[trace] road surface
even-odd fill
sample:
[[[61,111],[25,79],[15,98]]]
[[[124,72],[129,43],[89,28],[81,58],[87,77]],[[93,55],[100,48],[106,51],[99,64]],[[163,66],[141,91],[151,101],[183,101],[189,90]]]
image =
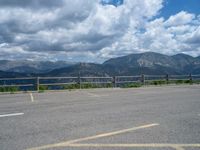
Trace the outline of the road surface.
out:
[[[96,89],[56,92],[34,93],[14,94],[0,95],[0,150],[41,150],[45,149],[50,150],[124,150],[134,149],[139,150],[200,150],[200,85],[184,85],[182,86],[170,86],[144,87],[136,89]]]

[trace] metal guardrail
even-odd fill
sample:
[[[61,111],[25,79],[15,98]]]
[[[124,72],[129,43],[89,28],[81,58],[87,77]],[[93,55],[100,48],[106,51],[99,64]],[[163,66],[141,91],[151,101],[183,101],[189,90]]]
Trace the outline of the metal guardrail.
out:
[[[41,86],[57,86],[78,85],[79,88],[86,84],[103,85],[108,84],[112,86],[113,87],[117,87],[121,85],[122,84],[136,83],[145,84],[149,82],[158,80],[165,81],[170,82],[168,81],[183,80],[193,81],[197,80],[200,81],[200,75],[191,75],[193,74],[185,75],[147,75],[141,74],[143,75],[133,76],[124,76],[104,77],[54,77],[36,77],[16,78],[0,78],[0,88],[13,87],[18,87],[31,91],[39,91]]]

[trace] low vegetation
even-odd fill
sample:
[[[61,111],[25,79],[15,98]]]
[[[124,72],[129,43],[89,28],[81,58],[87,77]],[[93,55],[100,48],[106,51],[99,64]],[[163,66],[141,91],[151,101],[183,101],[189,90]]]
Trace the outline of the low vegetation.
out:
[[[19,91],[19,88],[17,87],[0,87],[0,92],[8,92],[13,93]]]
[[[136,83],[132,83],[126,84],[121,87],[125,88],[138,88],[142,86],[142,84],[138,82]]]
[[[178,85],[185,84],[200,84],[200,80],[192,80],[194,81],[188,80],[184,80],[178,79],[180,80],[172,80],[168,81],[164,80],[160,80],[146,81],[143,85],[141,82],[137,82],[125,84],[117,84],[115,85],[111,83],[94,84],[88,83],[77,84],[63,85],[50,86],[44,85],[40,85],[39,88],[39,92],[44,92],[47,90],[67,90],[80,89],[84,89],[101,88],[110,88],[114,87],[129,88],[138,88],[147,85],[153,85],[158,86],[170,84],[174,84]],[[20,91],[27,91],[25,90],[24,90],[19,87],[0,87],[0,92],[7,92],[14,93]]]

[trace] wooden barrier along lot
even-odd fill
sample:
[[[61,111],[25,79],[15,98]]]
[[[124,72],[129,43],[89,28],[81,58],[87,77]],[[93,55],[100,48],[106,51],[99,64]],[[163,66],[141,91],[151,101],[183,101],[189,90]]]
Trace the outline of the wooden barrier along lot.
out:
[[[200,83],[200,75],[191,75],[193,74],[185,75],[167,75],[169,74],[163,75],[147,75],[141,74],[143,75],[131,76],[124,76],[102,77],[83,77],[79,76],[75,77],[37,77],[15,78],[0,78],[0,91],[3,92],[12,91],[10,92],[21,91],[33,91],[50,90],[71,89],[91,88],[112,87],[138,87],[144,85],[151,85],[172,84],[177,84],[188,83],[186,84]]]

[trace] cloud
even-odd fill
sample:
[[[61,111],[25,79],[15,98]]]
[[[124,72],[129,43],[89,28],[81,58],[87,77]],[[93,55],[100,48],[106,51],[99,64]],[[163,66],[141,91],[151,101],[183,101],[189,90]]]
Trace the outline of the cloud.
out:
[[[166,26],[177,26],[187,24],[192,22],[192,21],[195,17],[195,15],[193,14],[188,13],[184,11],[183,11],[179,12],[179,13],[175,15],[170,17],[165,23]]]
[[[187,37],[186,42],[188,42],[190,44],[194,44],[200,46],[200,27],[197,27],[195,31],[193,32]]]
[[[143,27],[143,29],[139,29],[128,31],[124,35],[120,40],[112,44],[112,46],[104,48],[100,51],[99,55],[108,58],[112,57],[116,57],[120,55],[124,55],[132,53],[151,51],[171,55],[179,53],[185,53],[191,55],[196,56],[200,55],[200,32],[199,24],[200,22],[198,18],[195,14],[191,14],[187,12],[181,12],[172,16],[166,20],[163,18],[157,18],[150,21],[146,21]],[[180,21],[180,14],[183,14],[187,17],[183,17]]]
[[[100,0],[62,0],[58,1],[52,0],[0,0],[0,53],[1,51],[0,59],[15,59],[60,60],[58,59],[77,61],[88,61],[101,62],[111,57],[115,57],[137,52],[152,51],[168,54],[173,54],[179,52],[187,52],[196,55],[200,54],[199,45],[199,29],[200,21],[199,16],[183,11],[170,17],[166,20],[163,18],[156,18],[163,6],[163,0],[125,0],[116,7],[113,5],[102,5]],[[115,1],[117,5],[119,1]]]
[[[0,3],[0,7],[4,8],[5,7],[21,7],[25,8],[24,7],[33,9],[38,8],[36,9],[40,8],[44,8],[44,7],[48,8],[55,7],[59,7],[63,5],[64,4],[64,0],[54,1],[56,0],[1,0]]]

